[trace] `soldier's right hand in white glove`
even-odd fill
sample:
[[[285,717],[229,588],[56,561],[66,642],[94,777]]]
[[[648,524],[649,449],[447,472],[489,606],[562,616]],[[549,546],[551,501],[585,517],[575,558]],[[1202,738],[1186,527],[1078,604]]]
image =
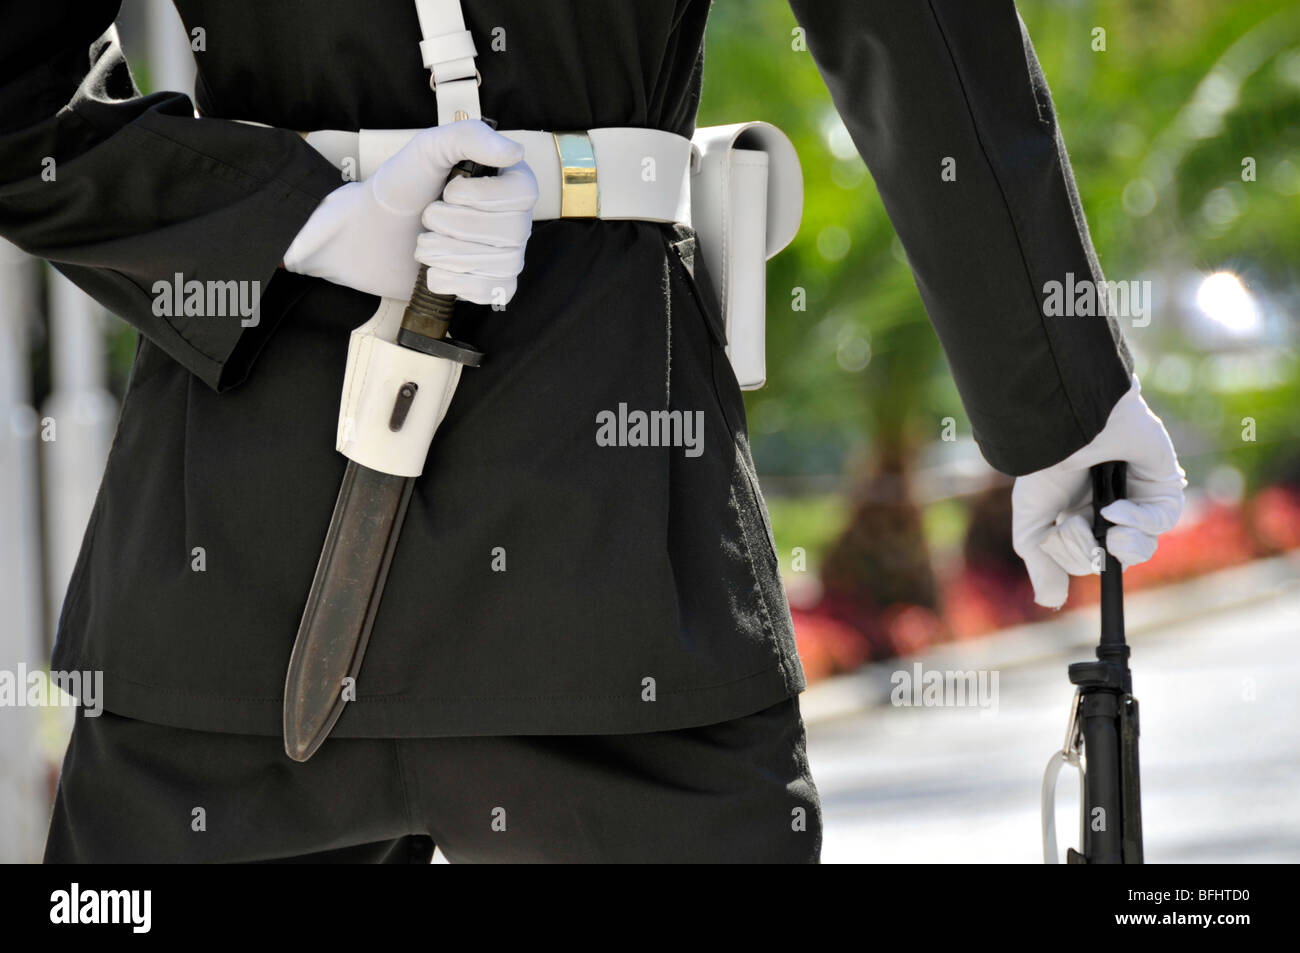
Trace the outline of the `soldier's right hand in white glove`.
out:
[[[1018,478],[1013,487],[1013,548],[1026,564],[1037,604],[1058,609],[1068,598],[1068,575],[1086,575],[1101,572],[1100,552],[1091,530],[1092,498],[1090,467],[1108,461],[1127,461],[1127,495],[1103,508],[1100,514],[1114,525],[1106,533],[1106,548],[1126,568],[1146,561],[1155,553],[1158,536],[1174,527],[1182,510],[1186,480],[1167,430],[1141,397],[1139,381],[1134,376],[1130,390],[1119,399],[1102,430],[1090,442],[1059,463]]]
[[[429,266],[428,282],[431,292],[450,293],[481,304],[504,304],[514,294],[516,277],[521,270],[539,189],[531,170],[522,161],[524,148],[475,119],[423,130],[364,181],[347,183],[326,196],[302,228],[283,257],[288,271],[318,277],[368,293],[404,300],[410,297],[421,261]],[[498,176],[447,181],[453,165],[465,159],[503,169]]]

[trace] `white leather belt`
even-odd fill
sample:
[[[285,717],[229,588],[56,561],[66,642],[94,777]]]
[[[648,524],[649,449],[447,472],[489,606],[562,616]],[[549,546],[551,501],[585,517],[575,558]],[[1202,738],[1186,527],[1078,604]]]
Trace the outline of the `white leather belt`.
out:
[[[537,130],[505,130],[500,133],[524,146],[525,160],[538,180],[540,197],[533,216],[536,221],[563,218],[591,218],[691,224],[691,193],[692,142],[684,137],[662,130],[633,127],[604,127],[581,132],[559,133]],[[305,140],[343,172],[356,179],[365,179],[399,150],[421,129],[345,131],[325,130],[303,133]]]
[[[766,262],[791,242],[799,227],[804,199],[799,158],[788,138],[775,126],[759,121],[698,128],[692,140],[664,131],[637,127],[606,127],[581,133],[554,133],[537,130],[510,130],[501,133],[525,146],[525,160],[538,180],[540,196],[533,219],[600,218],[686,224],[697,232],[697,250],[708,264],[722,310],[728,354],[742,389],[760,388],[765,380],[765,332]],[[299,134],[351,180],[367,178],[421,129],[348,131],[324,130]]]

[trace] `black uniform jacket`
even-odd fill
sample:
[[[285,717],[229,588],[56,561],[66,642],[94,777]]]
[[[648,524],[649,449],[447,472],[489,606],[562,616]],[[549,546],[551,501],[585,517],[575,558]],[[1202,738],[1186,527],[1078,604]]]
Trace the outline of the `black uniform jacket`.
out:
[[[349,331],[372,315],[376,298],[277,268],[286,246],[341,175],[291,130],[415,127],[437,124],[412,2],[177,0],[186,28],[203,30],[196,95],[138,95],[113,29],[116,0],[8,2],[0,42],[0,234],[53,264],[141,333],[108,465],[61,616],[54,669],[104,671],[104,705],[119,714],[201,730],[278,733],[285,668],[346,461],[332,448]],[[767,520],[746,442],[742,398],[724,353],[717,302],[706,274],[692,270],[692,232],[646,223],[567,220],[536,223],[515,298],[504,311],[463,306],[455,332],[487,352],[487,363],[466,373],[416,488],[353,702],[335,730],[341,736],[639,732],[723,721],[776,703],[804,686]],[[1125,349],[1104,319],[1044,318],[1036,289],[1067,274],[1099,276],[1044,83],[1010,0],[791,0],[812,52],[888,206],[986,457],[1011,474],[1051,465],[1091,439],[1128,383]],[[465,15],[480,49],[482,111],[508,130],[646,126],[691,135],[698,101],[708,0],[466,0]],[[597,415],[617,408],[703,412],[705,449],[598,446]],[[156,313],[154,284],[182,279],[262,282],[260,319]],[[939,181],[942,157],[956,158],[960,184]],[[490,49],[494,28],[504,28],[505,50]]]

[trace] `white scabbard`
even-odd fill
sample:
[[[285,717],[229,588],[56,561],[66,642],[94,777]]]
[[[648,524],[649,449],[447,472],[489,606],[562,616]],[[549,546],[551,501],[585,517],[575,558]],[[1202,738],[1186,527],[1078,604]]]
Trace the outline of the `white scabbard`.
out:
[[[458,384],[462,365],[455,361],[415,351],[395,343],[407,302],[384,297],[373,318],[351,332],[348,356],[338,421],[336,449],[348,458],[371,469],[399,476],[412,477],[421,475],[435,432],[444,418]]]

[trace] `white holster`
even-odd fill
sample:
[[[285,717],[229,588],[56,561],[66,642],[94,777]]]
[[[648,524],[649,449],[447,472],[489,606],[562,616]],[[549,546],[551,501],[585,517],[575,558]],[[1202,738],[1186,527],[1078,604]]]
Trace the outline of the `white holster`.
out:
[[[757,389],[765,383],[765,331],[766,261],[786,247],[797,233],[802,214],[803,187],[799,157],[787,136],[769,123],[756,121],[697,129],[691,143],[698,159],[693,170],[690,192],[692,222],[707,269],[713,278],[724,319],[728,357],[742,389]]]

